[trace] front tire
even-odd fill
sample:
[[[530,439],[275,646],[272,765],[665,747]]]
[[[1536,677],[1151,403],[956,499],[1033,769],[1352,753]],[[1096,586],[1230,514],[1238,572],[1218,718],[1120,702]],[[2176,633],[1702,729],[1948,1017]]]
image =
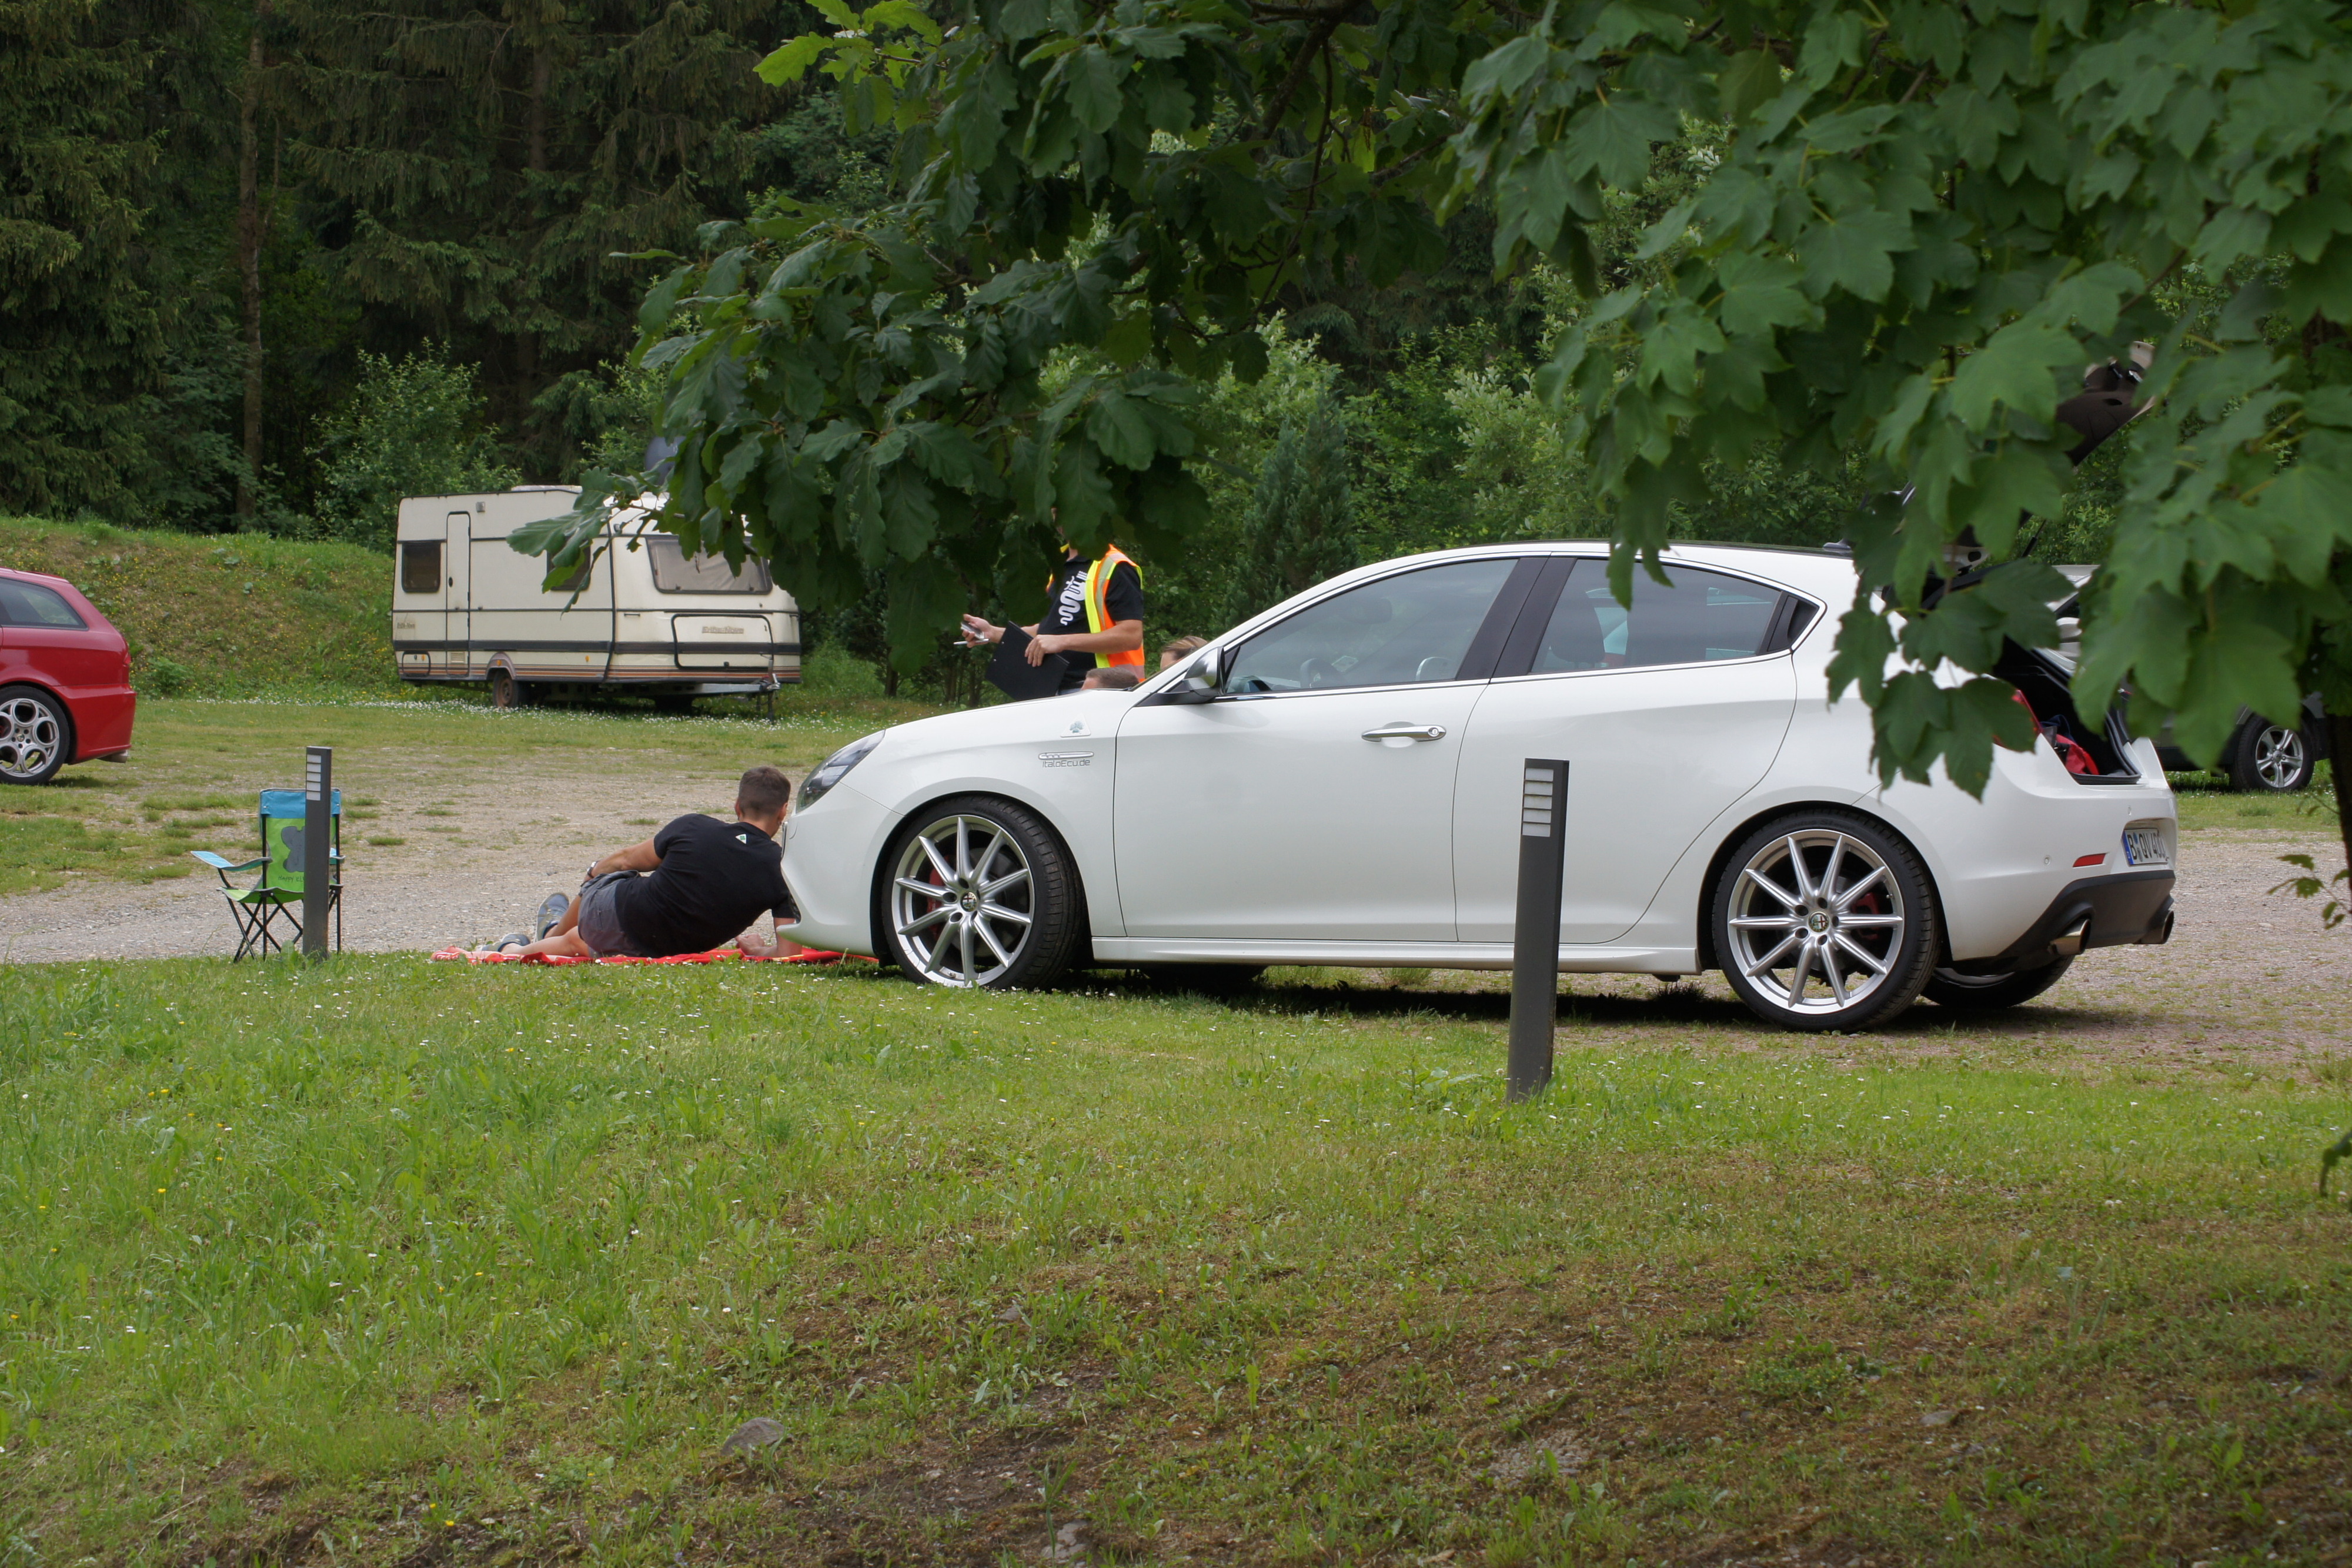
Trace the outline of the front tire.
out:
[[[32,786],[47,783],[70,759],[74,747],[71,717],[59,699],[35,686],[16,685],[0,688],[0,783]]]
[[[1940,945],[1940,913],[1926,870],[1907,843],[1882,825],[1855,813],[1827,810],[1799,813],[1762,825],[1738,843],[1725,862],[1711,901],[1714,941],[1727,981],[1750,1009],[1768,1021],[1791,1030],[1853,1031],[1875,1027],[1909,1008],[1926,984]]]
[[[1926,983],[1922,992],[1929,1001],[1957,1011],[1977,1012],[1997,1010],[2022,1004],[2050,988],[2068,971],[2074,959],[2071,956],[2062,956],[2037,968],[1993,975],[1968,975],[1948,967],[1937,967]]]
[[[2311,737],[2297,727],[2276,725],[2257,715],[2248,720],[2230,758],[2229,771],[2232,786],[2241,790],[2284,793],[2304,789],[2313,775],[2314,747]]]
[[[1017,804],[988,796],[951,798],[914,815],[892,839],[883,861],[875,897],[877,950],[918,981],[957,988],[1010,988],[1045,984],[1067,967],[1086,940],[1083,897],[1075,865],[1060,841],[1040,818]]]

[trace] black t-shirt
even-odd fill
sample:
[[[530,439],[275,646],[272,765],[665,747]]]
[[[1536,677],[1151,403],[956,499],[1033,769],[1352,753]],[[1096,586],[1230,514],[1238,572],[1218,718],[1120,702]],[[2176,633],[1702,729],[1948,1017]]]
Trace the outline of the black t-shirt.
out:
[[[1050,593],[1048,611],[1036,625],[1039,635],[1090,632],[1085,601],[1086,578],[1092,562],[1084,559],[1066,559]],[[1145,599],[1137,569],[1124,560],[1112,569],[1105,597],[1110,623],[1145,618]],[[1062,655],[1070,663],[1062,685],[1065,691],[1076,688],[1096,661],[1091,653],[1073,652]]]
[[[797,920],[797,912],[781,872],[782,845],[748,822],[723,822],[707,815],[688,814],[670,821],[653,839],[661,863],[655,871],[617,885],[613,895],[622,929],[636,945],[656,956],[708,951],[737,936],[766,909],[782,921]]]

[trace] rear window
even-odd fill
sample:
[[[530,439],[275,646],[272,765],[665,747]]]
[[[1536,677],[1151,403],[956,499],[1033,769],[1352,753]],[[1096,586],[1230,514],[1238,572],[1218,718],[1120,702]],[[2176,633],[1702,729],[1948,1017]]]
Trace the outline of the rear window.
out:
[[[0,622],[14,625],[72,629],[83,629],[87,623],[64,597],[47,587],[9,579],[0,579]]]
[[[659,591],[733,594],[763,594],[771,591],[771,580],[765,563],[747,557],[740,572],[730,570],[722,557],[709,554],[687,558],[678,540],[669,535],[654,535],[646,540],[655,585]]]
[[[442,542],[438,540],[404,542],[401,546],[400,584],[403,591],[420,594],[439,592],[444,586],[442,566]]]
[[[1531,667],[1535,674],[1689,664],[1753,656],[1763,647],[1780,596],[1777,591],[1738,579],[1681,565],[1666,568],[1672,585],[1660,585],[1641,570],[1633,578],[1633,602],[1630,611],[1618,604],[1606,581],[1605,562],[1581,561],[1563,591]]]

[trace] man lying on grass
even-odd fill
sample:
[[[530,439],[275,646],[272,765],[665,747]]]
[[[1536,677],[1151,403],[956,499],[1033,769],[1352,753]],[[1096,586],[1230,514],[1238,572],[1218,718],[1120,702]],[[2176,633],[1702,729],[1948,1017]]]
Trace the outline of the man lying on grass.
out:
[[[772,911],[779,928],[797,921],[797,911],[781,873],[780,829],[790,804],[791,782],[779,768],[763,765],[748,769],[740,778],[732,824],[701,814],[680,815],[646,841],[607,855],[588,867],[587,879],[551,929],[539,941],[501,943],[499,951],[513,956],[628,956],[657,957],[709,951],[733,938],[748,956],[790,956],[803,949],[786,941],[763,942],[748,929],[762,911]]]

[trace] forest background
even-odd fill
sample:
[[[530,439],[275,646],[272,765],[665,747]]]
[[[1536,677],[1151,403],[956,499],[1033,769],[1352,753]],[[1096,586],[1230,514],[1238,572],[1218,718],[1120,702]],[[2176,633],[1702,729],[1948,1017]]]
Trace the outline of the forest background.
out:
[[[808,6],[743,0],[346,4],[29,0],[0,8],[0,511],[192,531],[337,538],[387,550],[399,497],[572,480],[586,467],[634,468],[655,416],[651,382],[625,367],[640,300],[664,265],[627,255],[689,245],[703,223],[754,217],[785,199],[860,214],[890,193],[890,134],[847,135],[831,81],[764,84],[752,67],[781,42],[826,26]],[[1492,210],[1474,203],[1446,225],[1446,263],[1378,288],[1349,276],[1283,296],[1263,380],[1219,382],[1201,415],[1213,523],[1181,559],[1146,560],[1153,641],[1220,628],[1348,566],[1411,551],[1511,537],[1575,537],[1606,532],[1529,377],[1577,303],[1565,279],[1545,269],[1495,279]],[[1692,538],[1810,545],[1839,538],[1854,487],[1765,460],[1713,471],[1676,531]],[[879,585],[866,601],[809,616],[804,639],[869,664],[892,692],[964,697],[972,674],[946,647],[911,677],[885,665]],[[1621,198],[1596,236],[1606,273],[1633,277],[1643,228],[1702,181],[1716,154],[1704,131],[1661,152],[1642,192]],[[2099,559],[2113,523],[2116,455],[2105,453],[2032,552],[2048,561]]]

